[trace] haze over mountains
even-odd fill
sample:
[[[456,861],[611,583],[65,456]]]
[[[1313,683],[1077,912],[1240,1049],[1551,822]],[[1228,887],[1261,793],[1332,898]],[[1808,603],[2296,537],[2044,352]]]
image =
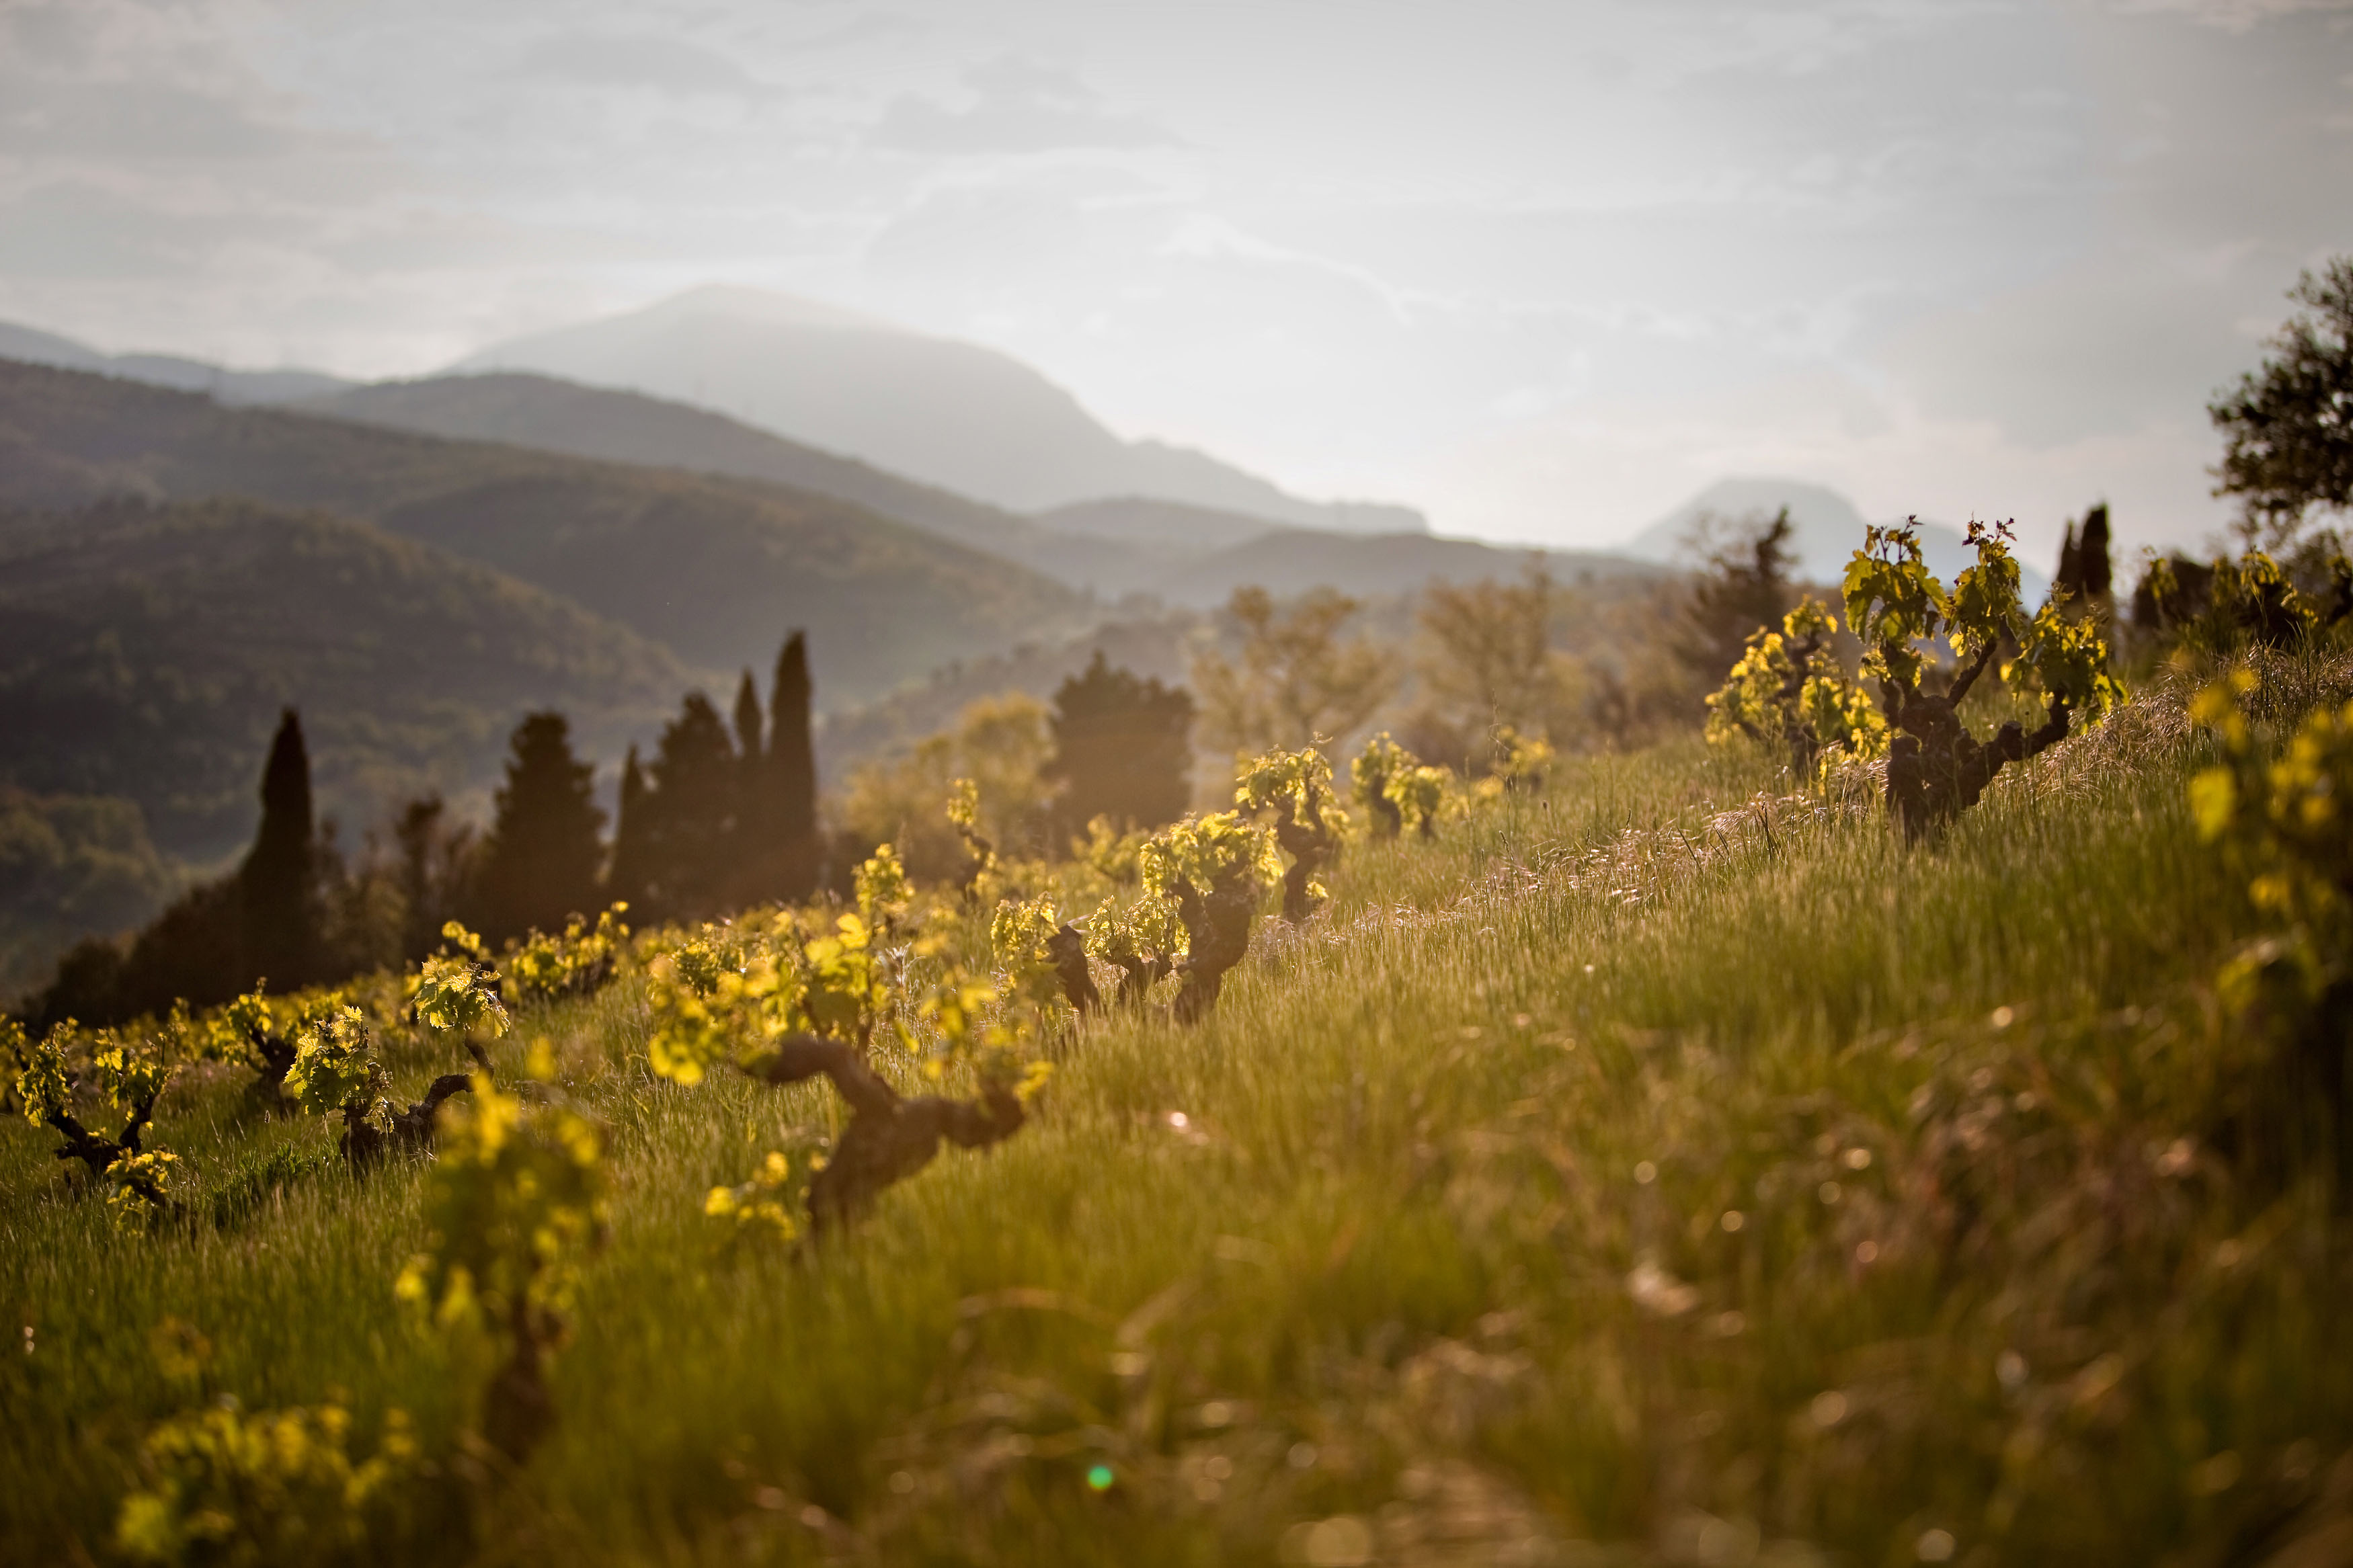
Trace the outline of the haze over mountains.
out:
[[[976,344],[922,334],[877,319],[769,291],[713,284],[637,311],[507,341],[463,358],[453,371],[528,370],[601,386],[619,387],[732,414],[745,423],[1015,510],[1029,511],[1106,497],[1149,496],[1306,527],[1360,532],[1427,531],[1421,514],[1398,506],[1305,500],[1200,452],[1155,441],[1124,441],[1089,414],[1071,394],[1020,361]]]
[[[57,946],[161,892],[178,868],[218,863],[251,831],[253,770],[281,704],[303,708],[325,810],[343,819],[348,844],[412,795],[438,789],[480,817],[510,728],[526,710],[560,708],[608,781],[627,743],[650,744],[678,694],[698,684],[723,700],[739,667],[765,668],[788,627],[809,631],[826,774],[939,724],[984,687],[1047,692],[1098,647],[1165,679],[1180,679],[1203,616],[1244,584],[1287,595],[1328,586],[1367,599],[1381,637],[1412,637],[1411,597],[1433,581],[1511,577],[1538,561],[1574,594],[1571,637],[1596,630],[1678,561],[1698,514],[1737,520],[1790,505],[1805,574],[1833,582],[1863,528],[1852,505],[1822,488],[1776,480],[1725,480],[1643,531],[1623,552],[1525,550],[1431,535],[1417,513],[1303,501],[1199,455],[1116,439],[1053,384],[1003,356],[777,299],[707,290],[656,310],[520,344],[575,375],[707,378],[686,395],[765,387],[821,428],[792,436],[672,397],[514,369],[361,385],[301,371],[234,372],[164,355],[107,355],[54,334],[0,327],[0,728],[32,740],[0,759],[0,870],[33,867],[0,902],[0,981],[27,983]],[[898,472],[871,452],[892,429],[927,430],[944,457]],[[1931,529],[1930,563],[1951,570],[1959,535]]]
[[[151,353],[106,354],[69,338],[18,324],[0,321],[0,359],[101,374],[185,391],[206,393],[228,405],[282,403],[354,384],[343,378],[303,369],[234,370],[182,356]]]

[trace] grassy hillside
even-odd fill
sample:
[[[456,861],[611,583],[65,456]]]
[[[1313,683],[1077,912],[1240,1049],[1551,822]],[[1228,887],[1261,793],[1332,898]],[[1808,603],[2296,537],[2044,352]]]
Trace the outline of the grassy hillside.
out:
[[[2191,831],[2184,786],[2204,754],[2170,689],[2011,773],[1937,845],[1906,849],[1870,795],[1801,796],[1765,759],[1681,749],[1583,763],[1421,843],[1354,848],[1335,871],[1331,909],[1296,934],[1266,926],[1205,1026],[1114,1016],[1067,1044],[1028,1128],[985,1155],[949,1150],[849,1234],[812,1247],[726,1247],[702,1196],[836,1116],[829,1096],[717,1076],[690,1089],[649,1075],[641,982],[524,1017],[519,1037],[554,1041],[563,1089],[605,1121],[615,1195],[609,1246],[587,1264],[554,1383],[560,1425],[523,1474],[501,1484],[465,1459],[376,1527],[386,1561],[1356,1563],[2332,1563],[2353,1523],[2353,1231],[2323,1186],[2231,1144],[2231,1108],[2263,1092],[2263,1062],[2218,1011],[2211,976],[2259,919],[2238,876]],[[428,1456],[455,1455],[475,1380],[391,1292],[423,1233],[418,1165],[357,1180],[315,1163],[319,1126],[241,1119],[236,1082],[193,1078],[172,1092],[158,1125],[223,1201],[186,1229],[131,1235],[70,1192],[38,1131],[0,1133],[0,1284],[29,1352],[0,1358],[0,1533],[44,1560],[102,1557],[141,1432],[171,1412],[230,1394],[250,1410],[347,1396],[362,1450],[398,1406]],[[411,1043],[395,1063],[410,1092],[457,1053]],[[472,1485],[478,1533],[461,1542],[449,1510]]]
[[[258,814],[257,779],[281,706],[295,704],[303,713],[322,805],[356,835],[406,794],[455,789],[493,774],[509,730],[525,710],[554,706],[573,714],[584,746],[610,759],[629,734],[649,734],[689,679],[668,651],[568,602],[435,549],[359,524],[233,500],[160,508],[132,500],[67,514],[0,514],[0,731],[26,741],[0,753],[0,783],[47,795],[111,796],[137,803],[153,840],[170,854],[204,862],[243,844]]]
[[[1087,606],[1078,595],[1037,574],[827,496],[473,443],[455,442],[274,410],[223,408],[205,397],[87,374],[0,361],[0,504],[58,508],[120,492],[177,500],[238,494],[280,506],[322,509],[413,536],[561,595],[668,647],[689,666],[722,671],[768,662],[787,626],[808,628],[818,689],[828,701],[871,697],[952,658],[1002,646],[1041,628],[1082,624]]]

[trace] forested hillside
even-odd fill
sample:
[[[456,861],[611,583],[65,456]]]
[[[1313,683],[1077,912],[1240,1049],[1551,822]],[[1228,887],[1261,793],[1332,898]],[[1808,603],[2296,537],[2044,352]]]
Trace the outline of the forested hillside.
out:
[[[1082,596],[1035,574],[832,498],[741,481],[658,472],[480,443],[455,442],[262,408],[225,409],[206,397],[77,373],[0,361],[0,502],[22,508],[63,508],[121,492],[176,500],[237,494],[279,506],[323,509],[437,545],[560,595],[667,647],[688,666],[724,673],[767,658],[780,626],[805,625],[821,652],[818,677],[841,700],[876,694],[946,661],[1060,626],[1075,630],[1088,616]]]
[[[252,832],[254,768],[285,705],[301,708],[316,738],[322,803],[353,833],[373,826],[406,795],[457,789],[489,773],[516,717],[535,707],[568,708],[601,752],[612,753],[671,704],[689,676],[668,650],[566,600],[414,541],[318,513],[294,513],[237,500],[168,506],[124,500],[64,514],[0,514],[0,731],[25,740],[0,753],[0,782],[41,794],[117,797],[136,802],[157,845],[195,863],[227,855]]]

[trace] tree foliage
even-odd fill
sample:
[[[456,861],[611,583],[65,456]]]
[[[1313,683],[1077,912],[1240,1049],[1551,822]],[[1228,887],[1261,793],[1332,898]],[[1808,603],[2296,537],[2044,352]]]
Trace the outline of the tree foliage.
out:
[[[1361,607],[1358,601],[1328,589],[1317,589],[1282,607],[1261,587],[1237,588],[1225,615],[1241,637],[1239,663],[1212,647],[1201,650],[1192,665],[1191,686],[1200,706],[1204,737],[1210,746],[1241,754],[1312,745],[1327,751],[1363,727],[1393,690],[1398,673],[1398,661],[1366,637],[1342,638],[1341,630]]]
[[[1464,737],[1490,734],[1500,725],[1534,734],[1566,735],[1570,698],[1577,686],[1574,662],[1552,647],[1553,624],[1560,595],[1542,559],[1532,557],[1516,584],[1485,580],[1463,585],[1434,583],[1424,593],[1418,616],[1423,642],[1418,670],[1426,706]]]
[[[1795,529],[1785,506],[1769,521],[1756,517],[1732,529],[1728,537],[1703,527],[1693,540],[1703,558],[1688,586],[1669,645],[1676,660],[1698,681],[1715,681],[1749,648],[1757,634],[1770,631],[1792,606],[1794,556],[1788,545]]]
[[[2260,531],[2275,544],[2292,536],[2315,509],[2342,511],[2353,503],[2353,256],[2330,259],[2318,275],[2305,271],[2288,296],[2301,307],[2280,330],[2260,371],[2243,374],[2236,387],[2211,403],[2209,412],[2226,441],[2216,493],[2242,498],[2251,535]]]
[[[1101,816],[1118,829],[1155,828],[1181,816],[1189,803],[1193,702],[1187,691],[1112,667],[1099,648],[1083,673],[1066,679],[1057,689],[1049,721],[1053,750],[1041,770],[1043,778],[1057,789],[1056,819],[1065,837]]]
[[[601,834],[606,816],[594,801],[594,767],[573,755],[566,720],[560,713],[540,712],[528,715],[512,732],[504,784],[496,795],[494,819],[485,847],[480,890],[482,929],[492,942],[503,942],[532,931],[555,931],[570,917],[595,908],[604,854]]]

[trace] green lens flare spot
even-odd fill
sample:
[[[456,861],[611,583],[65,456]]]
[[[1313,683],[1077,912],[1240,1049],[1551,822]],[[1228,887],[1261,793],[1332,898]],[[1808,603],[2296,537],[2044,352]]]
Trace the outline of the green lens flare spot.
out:
[[[1105,1491],[1114,1483],[1114,1474],[1110,1465],[1097,1464],[1089,1468],[1086,1474],[1086,1480],[1089,1487],[1098,1492]]]

